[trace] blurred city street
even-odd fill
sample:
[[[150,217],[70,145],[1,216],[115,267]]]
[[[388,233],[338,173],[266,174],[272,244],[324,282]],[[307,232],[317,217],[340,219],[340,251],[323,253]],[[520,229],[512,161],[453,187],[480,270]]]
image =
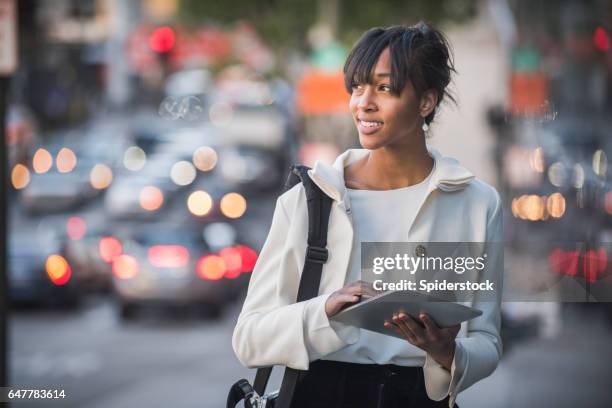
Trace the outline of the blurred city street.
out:
[[[612,374],[612,352],[609,346],[612,339],[612,325],[600,316],[595,317],[587,311],[568,308],[563,327],[552,337],[531,339],[521,343],[506,352],[496,371],[492,375],[460,394],[458,401],[459,407],[569,407],[605,407],[612,405],[612,395],[609,388],[609,379]]]
[[[11,361],[13,368],[13,382],[23,387],[64,388],[68,397],[61,401],[19,403],[24,406],[91,407],[133,407],[138,406],[161,407],[224,407],[227,386],[241,376],[250,377],[249,370],[243,369],[233,355],[231,340],[235,310],[229,311],[222,320],[209,322],[179,313],[171,314],[156,318],[143,316],[141,321],[124,327],[116,318],[112,303],[104,299],[92,299],[85,308],[70,315],[52,312],[36,313],[24,311],[15,316],[11,326],[13,330]]]
[[[452,157],[499,192],[502,202],[505,258],[501,334],[505,350],[496,372],[458,395],[460,408],[612,407],[612,181],[607,156],[612,155],[612,25],[612,2],[596,0],[440,0],[436,2],[249,1],[207,2],[193,0],[0,0],[0,37],[14,28],[14,60],[0,61],[0,124],[3,128],[6,190],[1,192],[7,211],[0,279],[0,340],[7,336],[7,347],[0,347],[0,385],[37,389],[66,389],[66,399],[17,402],[20,407],[120,408],[145,407],[224,407],[230,385],[242,377],[252,381],[256,371],[242,367],[232,349],[232,333],[291,163],[313,165],[317,160],[332,162],[341,152],[360,146],[342,73],[343,64],[353,44],[368,27],[415,23],[423,19],[441,28],[453,48],[457,73],[449,87],[458,104],[445,100],[426,134],[427,144]],[[274,371],[268,390],[279,388],[282,368]]]
[[[253,379],[255,370],[244,369],[235,358],[231,346],[231,334],[239,310],[237,306],[227,310],[222,319],[217,321],[201,321],[190,315],[166,314],[161,317],[144,316],[141,321],[125,326],[116,318],[112,303],[103,298],[93,299],[80,311],[71,313],[21,311],[14,316],[11,326],[13,333],[11,359],[14,383],[24,387],[66,388],[67,400],[55,402],[20,402],[19,407],[103,407],[128,408],[136,406],[159,407],[217,408],[225,406],[227,385],[240,378]],[[507,352],[494,374],[462,393],[458,399],[458,405],[463,408],[580,407],[604,407],[612,405],[612,396],[609,391],[612,355],[612,326],[585,311],[569,310],[564,328],[552,338],[536,338],[520,343]],[[282,368],[277,368],[269,385],[271,389],[279,385]]]

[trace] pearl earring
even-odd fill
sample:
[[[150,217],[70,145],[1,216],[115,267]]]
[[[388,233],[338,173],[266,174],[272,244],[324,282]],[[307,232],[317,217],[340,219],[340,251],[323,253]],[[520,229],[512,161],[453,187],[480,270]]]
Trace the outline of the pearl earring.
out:
[[[429,127],[427,123],[425,121],[422,126],[422,130],[425,132],[427,132],[429,129]]]

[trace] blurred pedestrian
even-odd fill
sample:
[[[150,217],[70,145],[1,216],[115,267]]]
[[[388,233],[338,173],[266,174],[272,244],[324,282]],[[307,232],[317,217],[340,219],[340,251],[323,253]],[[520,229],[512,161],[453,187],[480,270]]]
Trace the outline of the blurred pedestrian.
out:
[[[318,298],[295,303],[305,253],[308,224],[306,198],[300,183],[278,199],[270,231],[252,275],[247,296],[233,335],[233,347],[240,361],[248,367],[280,365],[308,371],[297,385],[292,407],[453,407],[458,393],[493,372],[501,355],[499,302],[473,302],[472,306],[482,310],[482,315],[461,325],[441,329],[429,316],[390,315],[384,326],[402,335],[403,340],[330,321],[343,307],[358,302],[362,295],[376,295],[371,285],[360,280],[360,242],[501,242],[501,205],[499,195],[492,187],[477,179],[456,161],[427,146],[426,134],[444,97],[452,100],[447,88],[455,71],[448,41],[440,31],[422,22],[412,26],[395,26],[368,30],[352,49],[344,68],[346,88],[351,95],[349,106],[363,149],[351,149],[339,156],[332,166],[318,161],[308,175],[333,200],[328,235],[329,260],[324,264]],[[481,278],[501,282],[501,270],[486,268]]]

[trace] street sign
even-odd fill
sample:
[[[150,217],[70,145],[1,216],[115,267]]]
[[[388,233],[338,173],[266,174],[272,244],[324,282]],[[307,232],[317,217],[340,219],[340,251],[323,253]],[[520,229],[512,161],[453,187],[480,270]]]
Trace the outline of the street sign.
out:
[[[0,0],[0,76],[7,76],[13,74],[17,67],[17,34],[16,5],[14,0]]]

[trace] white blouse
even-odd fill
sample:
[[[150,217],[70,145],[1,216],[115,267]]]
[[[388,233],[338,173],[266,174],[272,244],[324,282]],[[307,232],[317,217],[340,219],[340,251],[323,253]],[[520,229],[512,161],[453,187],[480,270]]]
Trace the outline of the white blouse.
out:
[[[350,199],[354,231],[354,238],[348,272],[346,276],[345,285],[361,279],[361,242],[398,242],[407,241],[408,233],[418,210],[426,196],[432,169],[428,177],[416,185],[390,190],[361,190],[347,189]],[[414,346],[407,341],[366,330],[361,329],[359,340],[355,343],[326,356],[321,359],[366,364],[392,364],[404,366],[423,366],[426,353],[418,347]],[[340,325],[330,320],[331,326],[335,329]]]

